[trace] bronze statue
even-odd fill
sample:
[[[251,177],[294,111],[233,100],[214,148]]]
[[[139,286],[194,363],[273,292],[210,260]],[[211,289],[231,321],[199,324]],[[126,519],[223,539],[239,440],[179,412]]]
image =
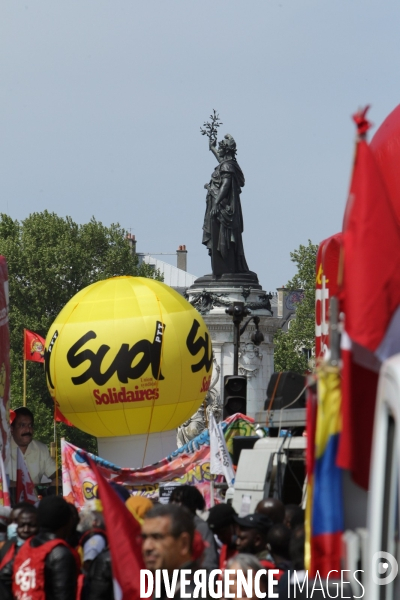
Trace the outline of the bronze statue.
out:
[[[243,173],[236,159],[236,143],[232,136],[228,134],[220,141],[217,149],[217,138],[218,116],[215,112],[211,115],[212,123],[204,123],[205,129],[201,129],[202,134],[209,136],[209,149],[213,152],[219,163],[212,174],[210,182],[203,186],[207,189],[206,208],[203,229],[203,238],[202,242],[208,249],[211,260],[213,277],[218,278],[225,274],[250,273],[246,261],[242,241],[243,221],[240,198],[241,190],[245,182]]]

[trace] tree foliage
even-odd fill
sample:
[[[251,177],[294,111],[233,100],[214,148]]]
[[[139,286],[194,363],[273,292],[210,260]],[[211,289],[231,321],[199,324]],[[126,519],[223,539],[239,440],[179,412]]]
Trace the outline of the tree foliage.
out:
[[[315,274],[318,246],[308,240],[308,246],[300,245],[298,249],[290,253],[291,259],[297,266],[297,273],[287,284],[286,288],[290,291],[302,289],[304,294],[302,301],[297,305],[295,316],[290,323],[289,331],[278,330],[275,336],[275,349],[274,353],[275,371],[291,370],[303,374],[308,368],[308,358],[302,349],[306,349],[314,353],[315,347]]]
[[[148,264],[138,265],[138,257],[132,253],[124,230],[117,224],[106,227],[94,219],[83,225],[78,225],[69,217],[63,218],[45,211],[32,214],[22,222],[15,221],[5,214],[0,214],[0,253],[6,257],[9,271],[11,359],[11,407],[21,406],[23,395],[23,334],[24,328],[34,331],[45,338],[48,330],[54,319],[74,294],[91,283],[114,276],[123,275],[141,276],[162,279]],[[53,402],[47,389],[43,364],[27,361],[27,405],[35,415],[35,438],[48,444],[53,438]],[[96,451],[96,439],[77,429],[59,423],[57,433],[72,443],[91,451]]]

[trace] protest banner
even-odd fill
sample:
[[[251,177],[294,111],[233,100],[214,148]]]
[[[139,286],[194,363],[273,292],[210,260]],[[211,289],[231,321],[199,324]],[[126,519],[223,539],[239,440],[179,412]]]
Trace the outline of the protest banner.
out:
[[[108,480],[126,485],[132,494],[140,494],[149,498],[159,500],[159,483],[175,482],[182,484],[196,485],[204,496],[207,506],[210,506],[210,432],[206,429],[198,436],[159,462],[141,469],[121,468],[99,457],[90,454],[90,458],[95,462],[103,476]],[[62,472],[64,496],[66,500],[80,507],[88,501],[98,498],[98,489],[97,480],[87,461],[87,453],[73,445],[63,440],[62,445]],[[228,451],[232,456],[233,450],[233,436],[254,436],[254,420],[239,413],[230,417],[221,423]]]

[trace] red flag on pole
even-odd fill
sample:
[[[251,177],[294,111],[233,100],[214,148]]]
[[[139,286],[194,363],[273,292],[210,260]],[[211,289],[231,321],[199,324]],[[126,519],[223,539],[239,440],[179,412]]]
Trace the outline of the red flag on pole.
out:
[[[0,506],[10,507],[11,505],[7,479],[5,471],[4,463],[1,452],[0,454]]]
[[[101,474],[95,462],[88,457],[88,462],[95,475],[98,485],[100,499],[102,503],[112,561],[112,566],[114,586],[114,596],[116,600],[140,600],[140,569],[145,568],[142,556],[139,538],[141,531],[140,525],[131,514],[117,494]]]
[[[316,359],[323,358],[330,347],[329,336],[329,300],[334,296],[338,296],[338,275],[340,250],[342,239],[342,233],[338,233],[320,243],[317,256],[316,269],[316,292],[315,315],[316,322],[315,335],[315,353]]]
[[[61,422],[69,426],[74,427],[74,425],[64,416],[60,410],[56,401],[54,403],[54,420],[57,422]]]
[[[27,502],[33,504],[35,504],[38,500],[34,485],[32,481],[24,459],[21,450],[17,447],[17,469],[16,492],[16,503],[23,502]]]
[[[379,368],[382,361],[400,350],[400,230],[376,160],[368,144],[363,138],[364,131],[359,131],[361,139],[357,143],[355,162],[343,227],[343,277],[342,298],[345,317],[345,333],[342,338],[343,376],[343,428],[340,441],[338,461],[339,466],[351,470],[355,481],[364,488],[368,488],[369,467],[376,394]]]
[[[24,329],[24,360],[27,360],[44,363],[45,340],[37,334],[26,329]]]

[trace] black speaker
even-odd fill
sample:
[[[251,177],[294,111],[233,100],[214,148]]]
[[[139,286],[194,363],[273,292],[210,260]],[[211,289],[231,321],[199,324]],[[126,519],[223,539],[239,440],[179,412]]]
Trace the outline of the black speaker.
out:
[[[233,376],[225,376],[224,381],[224,404],[223,417],[224,419],[234,414],[239,413],[246,414],[247,406],[246,400],[247,386],[247,380],[245,376]]]
[[[303,394],[300,393],[305,389],[305,376],[291,371],[285,371],[278,373],[273,373],[269,382],[267,390],[267,398],[264,407],[266,411],[270,405],[273,396],[273,401],[270,408],[276,410],[281,409],[289,405],[301,394],[300,397],[289,408],[305,408],[305,390]]]
[[[239,461],[241,451],[244,449],[253,449],[256,442],[260,439],[259,436],[236,436],[232,438],[233,444],[233,460],[232,458],[233,465],[237,466]]]

